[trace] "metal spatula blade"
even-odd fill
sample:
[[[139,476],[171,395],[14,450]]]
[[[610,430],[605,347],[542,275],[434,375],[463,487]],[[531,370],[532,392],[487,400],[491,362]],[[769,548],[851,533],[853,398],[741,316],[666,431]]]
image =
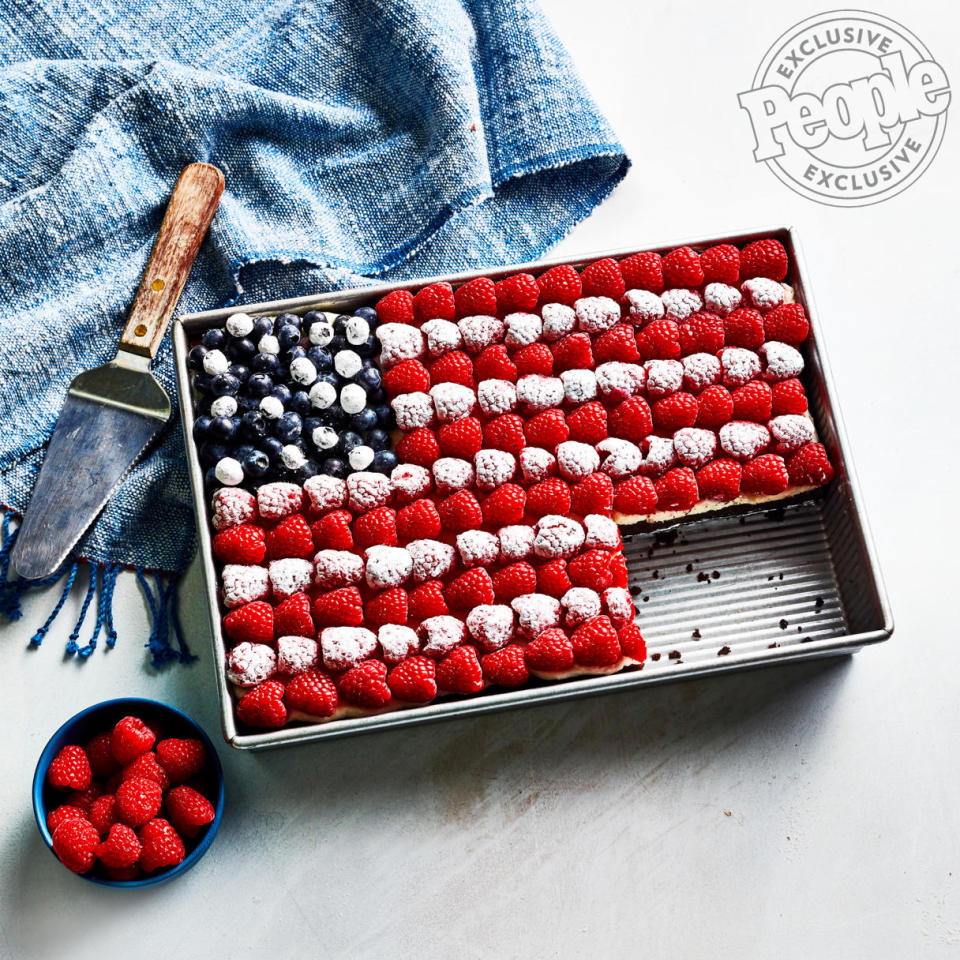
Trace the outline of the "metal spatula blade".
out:
[[[54,573],[83,534],[99,514],[122,479],[171,417],[171,405],[166,393],[149,370],[223,189],[223,175],[213,166],[193,163],[183,171],[176,187],[127,322],[115,360],[78,375],[71,384],[10,557],[17,572],[26,579],[41,579]]]

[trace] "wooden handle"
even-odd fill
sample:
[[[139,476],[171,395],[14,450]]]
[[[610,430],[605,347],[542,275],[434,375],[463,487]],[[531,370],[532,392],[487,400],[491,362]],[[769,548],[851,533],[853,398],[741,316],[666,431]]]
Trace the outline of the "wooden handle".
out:
[[[156,355],[204,236],[212,219],[224,187],[224,176],[217,167],[204,163],[193,163],[186,167],[179,177],[130,312],[121,340],[121,349],[152,358]]]

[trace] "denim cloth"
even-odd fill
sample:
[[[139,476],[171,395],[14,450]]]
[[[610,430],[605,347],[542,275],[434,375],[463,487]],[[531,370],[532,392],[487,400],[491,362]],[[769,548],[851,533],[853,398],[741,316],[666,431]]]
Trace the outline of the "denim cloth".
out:
[[[246,301],[302,295],[373,279],[408,277],[536,257],[591,211],[622,178],[630,164],[537,5],[527,0],[4,0],[0,13],[0,503],[22,513],[67,388],[76,373],[110,359],[179,170],[194,159],[212,162],[225,171],[226,191],[180,303],[181,313]],[[157,449],[125,479],[77,553],[98,562],[177,572],[193,555],[194,530],[179,426],[176,419]],[[176,396],[168,337],[157,358],[156,373],[173,400]]]

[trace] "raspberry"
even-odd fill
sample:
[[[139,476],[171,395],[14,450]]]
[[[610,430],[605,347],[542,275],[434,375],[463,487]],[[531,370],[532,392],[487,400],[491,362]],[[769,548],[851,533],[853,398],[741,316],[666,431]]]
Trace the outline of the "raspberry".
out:
[[[456,320],[455,300],[452,288],[449,283],[439,282],[423,287],[413,298],[412,304],[415,321],[419,324],[431,319]]]
[[[533,374],[548,376],[552,375],[554,371],[554,357],[549,346],[544,343],[532,343],[517,350],[513,356],[513,360],[515,365],[518,377]]]
[[[640,359],[636,337],[633,327],[625,323],[618,323],[600,335],[596,340],[593,346],[593,352],[596,362],[600,363],[612,361],[635,362]]]
[[[611,587],[626,589],[628,585],[628,572],[625,559],[622,554],[614,554],[610,560],[612,580]]]
[[[159,741],[156,748],[158,762],[166,771],[171,783],[175,784],[183,782],[201,771],[207,762],[206,750],[201,740],[186,738],[170,738]]]
[[[123,781],[117,788],[115,796],[115,813],[119,820],[133,827],[139,827],[155,816],[159,810],[162,802],[162,789],[156,781],[140,777],[132,777]]]
[[[404,436],[396,446],[396,453],[401,460],[414,464],[426,467],[430,466],[440,457],[440,450],[435,433],[428,428],[420,428]]]
[[[803,306],[795,302],[778,306],[768,312],[763,318],[763,328],[766,339],[797,345],[805,340],[809,332],[809,326]]]
[[[516,458],[511,454],[504,451],[503,450],[480,450],[474,457],[476,486],[480,489],[487,491],[495,489],[513,478],[516,471]]]
[[[583,295],[581,279],[575,268],[569,265],[559,265],[548,270],[537,279],[540,290],[539,304],[544,305],[550,303],[557,303],[571,306]]]
[[[445,423],[437,432],[437,439],[442,455],[469,460],[483,447],[484,436],[480,421],[476,417],[469,416],[450,423]]]
[[[336,510],[327,514],[319,520],[311,524],[311,531],[316,549],[350,550],[354,545],[352,529],[352,514],[346,510]]]
[[[405,359],[383,373],[382,381],[384,389],[391,398],[403,394],[419,392],[427,392],[431,386],[431,376],[421,361],[414,359]]]
[[[537,569],[537,592],[558,598],[562,596],[572,585],[567,572],[567,562],[562,558],[556,558],[549,561]]]
[[[664,283],[667,288],[696,288],[704,283],[704,273],[699,256],[689,245],[673,250],[664,257],[662,262]]]
[[[436,679],[438,688],[446,692],[466,695],[476,693],[484,688],[483,672],[473,647],[463,646],[452,650],[436,667]]]
[[[680,428],[694,426],[698,413],[698,401],[691,394],[684,392],[678,392],[656,400],[652,407],[652,418],[657,430],[666,434],[671,434]]]
[[[225,563],[246,564],[258,564],[264,560],[266,551],[264,530],[251,524],[241,524],[222,530],[216,534],[212,542],[213,551],[216,557]]]
[[[509,483],[492,492],[482,503],[482,512],[484,523],[494,527],[498,527],[519,522],[523,519],[526,497],[524,489],[517,484]]]
[[[377,545],[397,546],[396,512],[391,507],[378,507],[363,514],[354,521],[353,531],[356,545],[361,548]]]
[[[182,840],[173,827],[166,819],[156,818],[147,823],[141,828],[138,836],[142,849],[140,860],[141,865],[145,871],[150,872],[165,867],[177,866],[185,858],[185,850]]]
[[[778,416],[786,414],[801,414],[806,412],[808,408],[807,400],[802,383],[796,377],[771,384],[772,396],[772,416]]]
[[[524,659],[529,670],[540,673],[563,673],[574,666],[574,650],[570,639],[564,631],[558,628],[551,628],[541,633],[527,644],[524,650]]]
[[[444,595],[442,581],[434,580],[421,584],[410,591],[408,602],[408,619],[416,623],[436,616],[447,615],[449,611]]]
[[[670,470],[655,482],[655,486],[658,502],[658,509],[666,511],[678,511],[689,510],[697,503],[699,496],[695,473],[689,467],[679,467]]]
[[[719,429],[718,434],[721,447],[728,456],[741,461],[745,461],[758,455],[769,445],[770,435],[766,426],[746,421],[731,421]]]
[[[287,721],[287,712],[283,700],[284,684],[278,681],[266,681],[253,689],[242,698],[237,705],[237,716],[243,723],[256,728],[281,728]]]
[[[652,252],[642,252],[629,256],[620,262],[619,267],[627,290],[635,289],[651,291],[656,294],[662,293],[664,286],[664,281],[662,265],[662,260],[659,254]]]
[[[90,807],[89,820],[97,829],[101,836],[108,834],[112,825],[118,821],[115,809],[115,796],[111,794],[104,794],[96,799]]]
[[[285,482],[272,482],[260,487],[257,493],[258,508],[261,517],[268,520],[278,520],[288,515],[295,513],[302,508],[303,492],[301,487],[293,483]]]
[[[805,445],[812,442],[816,439],[813,424],[805,415],[784,415],[771,419],[767,425],[774,445],[774,452],[784,455],[792,454]]]
[[[757,310],[750,308],[743,308],[734,311],[724,319],[724,333],[726,345],[755,350],[761,346],[765,339],[763,317]]]
[[[387,683],[394,697],[399,700],[415,703],[426,703],[432,701],[437,696],[436,667],[432,659],[422,656],[412,656],[401,662],[390,671],[387,677]]]
[[[354,705],[371,709],[377,709],[387,704],[392,696],[386,681],[387,668],[384,663],[374,660],[367,660],[346,671],[339,681],[339,692],[343,700]]]
[[[524,429],[526,443],[530,446],[554,451],[558,445],[568,439],[570,431],[562,411],[555,409],[550,409],[537,414],[526,422]]]
[[[375,308],[380,323],[399,323],[412,324],[414,321],[413,294],[406,290],[397,290],[388,294],[377,303]]]
[[[705,283],[717,282],[727,284],[736,284],[739,278],[740,268],[740,257],[739,250],[731,244],[721,244],[708,249],[700,255],[700,262],[703,273],[703,279]]]
[[[590,514],[596,514],[609,515],[614,506],[614,489],[612,481],[606,473],[596,472],[591,474],[571,488],[570,508],[573,513],[583,516]]]
[[[484,516],[480,506],[475,496],[471,491],[461,490],[440,502],[438,510],[442,527],[451,533],[458,533],[465,530],[478,528],[483,525]]]
[[[581,586],[571,588],[561,599],[561,605],[564,610],[564,621],[569,626],[576,626],[601,613],[602,606],[600,596],[595,590]]]
[[[365,609],[365,621],[374,626],[380,626],[384,624],[406,624],[408,617],[408,594],[403,588],[395,587],[381,592],[367,602]]]
[[[780,241],[772,238],[766,238],[751,243],[742,250],[740,256],[740,280],[756,277],[764,277],[777,281],[781,281],[785,278],[788,268],[788,261],[786,252]]]
[[[607,297],[614,300],[619,300],[625,292],[625,282],[617,262],[610,258],[606,258],[593,262],[583,270],[581,275],[582,291],[582,297]]]
[[[696,474],[696,479],[700,497],[705,500],[712,500],[725,502],[736,498],[740,494],[741,474],[741,466],[737,461],[729,459],[717,459],[698,470]]]
[[[328,626],[360,626],[364,619],[361,595],[356,587],[351,586],[334,589],[323,593],[314,601],[312,611],[314,621],[317,627]]]
[[[216,531],[257,519],[257,512],[256,499],[248,491],[233,487],[220,488],[214,495],[211,502],[212,513],[212,524]]]
[[[571,508],[571,494],[568,485],[562,480],[558,478],[548,478],[533,485],[527,490],[526,499],[526,509],[533,517],[541,517],[548,514],[558,514],[565,515],[569,513]]]
[[[626,657],[641,663],[646,659],[647,653],[646,644],[638,627],[632,622],[625,625],[618,630],[618,638],[622,654]]]
[[[474,373],[477,381],[481,382],[488,379],[509,381],[515,383],[518,377],[518,371],[505,346],[501,344],[495,344],[485,348],[476,358],[474,362]]]
[[[485,604],[492,604],[495,599],[493,583],[489,574],[485,568],[477,567],[469,570],[452,580],[446,587],[444,593],[447,605],[452,609],[468,610],[478,605]]]
[[[571,637],[575,662],[582,666],[593,667],[611,666],[617,663],[622,656],[617,632],[607,616],[601,615],[590,619],[576,628]]]
[[[215,809],[208,799],[195,789],[185,785],[173,787],[165,796],[164,803],[171,822],[179,832],[188,836],[195,836],[199,828],[213,821],[215,814]]]
[[[797,349],[790,345],[774,341],[768,341],[758,350],[763,364],[763,378],[772,383],[783,380],[795,378],[803,371],[804,363],[802,355]]]
[[[286,558],[303,558],[312,557],[315,549],[312,533],[306,520],[300,513],[285,518],[266,536],[267,555],[272,560]]]
[[[552,348],[555,372],[560,373],[566,370],[577,369],[592,369],[595,364],[590,336],[586,333],[571,333],[558,342],[553,344]]]
[[[49,831],[52,835],[60,824],[72,819],[87,819],[83,810],[79,807],[67,804],[62,804],[47,814],[46,822]]]
[[[234,685],[242,687],[253,687],[270,678],[276,673],[277,664],[276,653],[272,647],[262,644],[241,643],[232,649],[227,658],[227,677]]]
[[[700,393],[697,399],[698,409],[695,425],[699,427],[716,429],[732,419],[734,406],[730,392],[724,387],[720,385],[715,385],[707,388]]]
[[[525,594],[535,592],[537,587],[537,573],[533,566],[525,561],[517,561],[494,572],[492,579],[495,597],[499,603],[508,603],[516,597]]]
[[[100,840],[96,828],[84,818],[73,818],[61,822],[54,832],[52,838],[54,852],[64,865],[73,872],[80,874],[86,873],[93,867],[95,860],[95,852]]]
[[[141,857],[141,844],[136,834],[130,827],[123,824],[115,823],[109,829],[109,834],[106,840],[98,844],[95,851],[96,855],[105,866],[113,868],[125,868],[133,866]]]
[[[396,531],[400,540],[404,542],[417,539],[433,539],[440,533],[441,521],[437,509],[432,500],[423,498],[415,501],[399,510],[396,515]]]
[[[724,322],[721,318],[713,314],[705,312],[698,312],[689,317],[679,328],[679,339],[681,350],[683,356],[699,353],[715,354],[723,348],[725,341],[725,333]]]
[[[774,454],[764,454],[743,464],[741,484],[742,490],[746,493],[773,495],[780,493],[786,490],[790,484],[790,480],[786,464],[781,456]]]
[[[632,397],[623,401],[611,412],[609,420],[609,432],[611,436],[620,437],[639,442],[651,433],[653,424],[651,411],[646,401],[641,397]]]
[[[570,439],[593,445],[597,444],[608,436],[608,416],[605,407],[598,401],[591,401],[572,413],[567,418],[567,423],[570,430]]]
[[[567,571],[571,582],[574,586],[587,587],[596,590],[602,590],[611,585],[612,578],[609,563],[609,553],[603,550],[591,549],[575,557],[568,562]]]
[[[517,457],[525,445],[524,428],[524,421],[518,414],[508,413],[496,418],[487,423],[483,430],[483,447],[503,450]]]
[[[513,687],[521,685],[529,679],[529,673],[525,660],[524,647],[517,644],[510,644],[497,651],[485,654],[481,659],[481,665],[483,673],[487,681],[492,684],[505,687]]]
[[[112,755],[111,746],[111,735],[108,731],[96,735],[86,744],[85,750],[93,775],[97,777],[108,777],[118,770],[119,766]]]
[[[496,289],[493,281],[485,277],[479,277],[469,281],[457,289],[454,294],[455,309],[457,318],[461,318],[479,315],[495,315],[497,311]]]
[[[621,480],[614,489],[613,506],[614,510],[627,516],[643,516],[654,511],[657,507],[657,493],[653,485],[653,481],[648,477],[627,477],[627,480]]]
[[[299,674],[288,682],[284,695],[284,701],[288,710],[300,712],[315,717],[330,717],[336,712],[338,701],[336,686],[327,673],[317,670]]]
[[[455,350],[445,354],[433,361],[429,370],[433,386],[443,383],[455,383],[473,389],[475,385],[473,364],[468,355],[461,351]]]
[[[536,308],[540,294],[540,289],[534,277],[526,272],[510,276],[496,283],[496,292],[498,312],[502,315],[518,312],[531,312]]]
[[[111,749],[115,760],[124,766],[149,749],[153,746],[156,738],[154,732],[141,720],[135,717],[127,716],[120,720],[114,727],[111,737]]]
[[[85,790],[90,786],[92,779],[92,772],[89,760],[83,748],[76,745],[67,745],[61,749],[51,763],[47,771],[47,781],[54,788],[60,790]]]
[[[733,390],[732,394],[734,419],[762,423],[766,423],[772,416],[772,392],[770,386],[762,381],[754,380]]]
[[[681,356],[680,329],[675,321],[667,319],[653,321],[637,333],[637,344],[640,355],[643,360],[657,359],[677,359]]]
[[[834,470],[829,461],[825,448],[819,443],[808,443],[790,457],[787,466],[790,482],[796,485],[820,485],[829,482],[834,474]]]
[[[158,762],[156,756],[151,750],[139,756],[123,768],[122,775],[123,781],[135,777],[140,777],[154,781],[160,786],[162,791],[169,789],[170,784],[168,775],[162,766]]]

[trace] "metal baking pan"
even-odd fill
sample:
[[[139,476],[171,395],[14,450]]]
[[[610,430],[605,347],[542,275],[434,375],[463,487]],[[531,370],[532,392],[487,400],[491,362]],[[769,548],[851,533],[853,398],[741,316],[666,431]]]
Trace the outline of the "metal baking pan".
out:
[[[596,694],[632,689],[655,683],[852,652],[891,636],[893,623],[867,525],[859,507],[859,496],[823,348],[823,321],[812,300],[804,263],[793,230],[778,227],[718,237],[686,238],[671,243],[595,253],[580,258],[562,257],[504,267],[365,287],[241,307],[251,313],[305,312],[312,309],[342,311],[375,301],[393,289],[417,288],[442,279],[455,284],[483,275],[495,278],[519,271],[539,272],[559,263],[584,265],[606,255],[621,258],[642,249],[664,252],[684,244],[701,248],[728,241],[740,246],[760,237],[775,236],[786,246],[791,266],[787,279],[808,311],[812,332],[803,348],[806,364],[804,379],[817,429],[836,469],[836,478],[814,498],[738,515],[715,513],[662,530],[635,527],[622,529],[630,581],[649,655],[644,667],[610,675],[547,683],[533,681],[522,689],[451,700],[374,715],[256,733],[240,732],[235,721],[233,698],[225,677],[225,653],[203,473],[191,433],[193,398],[186,360],[190,342],[211,326],[221,325],[237,307],[181,316],[173,327],[174,348],[188,463],[195,503],[224,735],[232,747],[254,749],[312,741]]]

